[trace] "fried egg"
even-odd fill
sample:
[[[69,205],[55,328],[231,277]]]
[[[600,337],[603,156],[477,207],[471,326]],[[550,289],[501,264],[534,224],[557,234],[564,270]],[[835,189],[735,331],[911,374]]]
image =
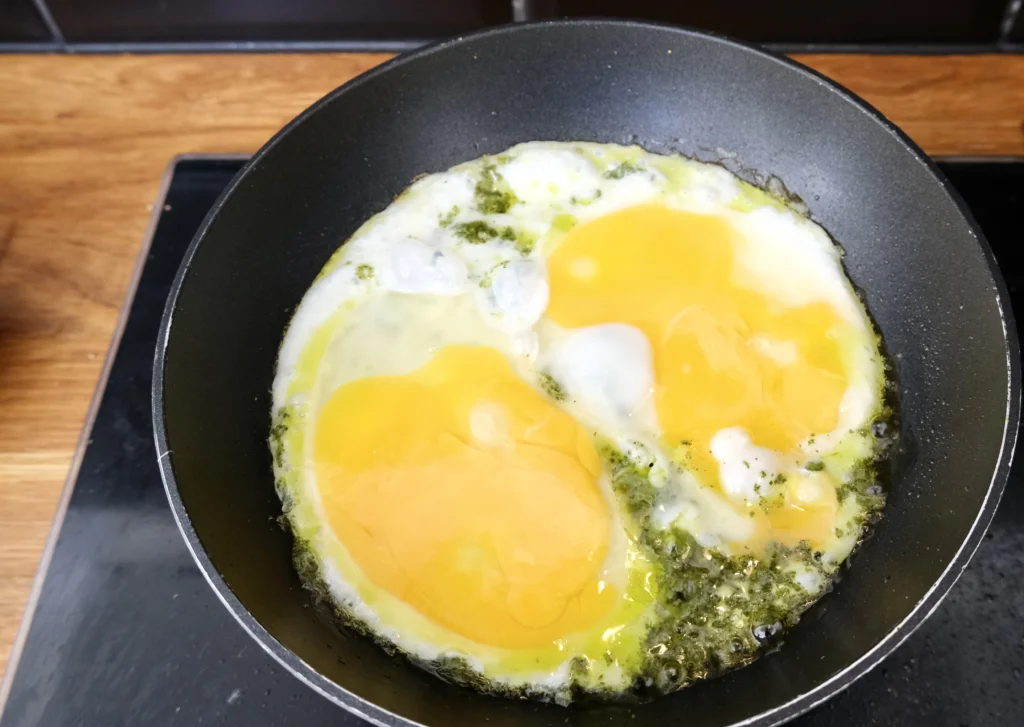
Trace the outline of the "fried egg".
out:
[[[747,662],[823,593],[883,503],[873,464],[885,453],[875,425],[889,417],[881,342],[842,267],[840,250],[819,226],[790,206],[713,165],[611,144],[532,142],[422,178],[363,226],[334,255],[300,303],[283,339],[273,389],[272,451],[279,493],[296,539],[297,561],[309,585],[331,600],[343,620],[443,677],[490,692],[567,702],[579,693],[666,692]]]

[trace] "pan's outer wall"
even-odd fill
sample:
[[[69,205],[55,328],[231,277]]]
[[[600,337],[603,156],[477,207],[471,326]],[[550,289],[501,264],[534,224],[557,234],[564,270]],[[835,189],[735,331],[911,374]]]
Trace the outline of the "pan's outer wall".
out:
[[[227,604],[272,653],[325,694],[379,723],[517,726],[608,725],[627,719],[636,727],[670,724],[729,725],[760,716],[756,724],[774,724],[841,688],[907,633],[963,569],[998,501],[1018,420],[1016,341],[1007,341],[990,260],[948,192],[899,134],[816,75],[748,48],[692,32],[639,24],[588,22],[498,29],[397,60],[332,94],[268,145],[247,168],[201,233],[168,314],[165,356],[158,352],[155,398],[159,451],[171,451],[164,468],[172,504],[198,560]],[[530,140],[638,143],[649,149],[715,158],[780,176],[845,248],[847,266],[882,330],[901,383],[905,442],[885,518],[835,592],[808,614],[781,651],[737,672],[642,706],[575,710],[485,697],[443,684],[356,637],[339,634],[314,614],[290,564],[290,540],[274,520],[282,512],[274,491],[266,442],[276,350],[291,313],[328,257],[367,218],[382,209],[416,176]],[[886,645],[834,680],[888,637]]]

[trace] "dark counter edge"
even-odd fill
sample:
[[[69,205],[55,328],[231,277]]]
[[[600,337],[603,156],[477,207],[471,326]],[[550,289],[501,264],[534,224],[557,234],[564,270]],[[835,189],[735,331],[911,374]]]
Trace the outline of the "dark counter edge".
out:
[[[244,163],[250,156],[246,154],[205,154],[185,153],[174,156],[165,168],[129,282],[122,301],[114,331],[111,337],[100,374],[88,408],[51,525],[16,635],[11,648],[0,685],[0,716],[4,712],[23,649],[29,633],[56,544],[59,538],[69,502],[77,480],[82,461],[90,440],[97,413],[105,394],[108,380],[132,306],[172,180],[179,162],[198,160],[236,160]]]
[[[48,54],[85,55],[129,53],[147,55],[166,54],[280,53],[403,53],[434,43],[436,39],[402,39],[396,40],[278,41],[86,42],[0,42],[0,54]],[[1024,54],[1024,42],[1000,40],[990,43],[909,43],[789,43],[763,42],[761,46],[777,54],[812,54],[913,55],[932,56],[955,55]]]

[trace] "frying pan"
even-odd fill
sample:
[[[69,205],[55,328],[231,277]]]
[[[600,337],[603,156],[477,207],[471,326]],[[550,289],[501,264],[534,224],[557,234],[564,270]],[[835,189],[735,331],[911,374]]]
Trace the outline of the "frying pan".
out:
[[[797,64],[732,41],[687,30],[633,22],[583,21],[504,27],[447,42],[392,60],[334,91],[299,116],[254,156],[211,210],[185,258],[166,307],[156,355],[153,400],[157,448],[172,509],[200,568],[225,605],[261,645],[301,680],[342,706],[380,725],[552,726],[775,725],[839,692],[892,651],[932,611],[963,570],[991,520],[1007,476],[1019,421],[1020,357],[1006,291],[989,249],[956,196],[920,150],[877,112],[841,88]],[[898,381],[902,444],[892,461],[885,515],[834,591],[805,615],[781,649],[738,671],[645,704],[569,707],[487,697],[442,682],[362,638],[339,629],[312,607],[291,563],[291,537],[276,521],[282,510],[274,491],[267,440],[275,357],[288,318],[330,255],[363,221],[384,208],[413,178],[528,140],[618,142],[720,162],[751,180],[777,175],[846,250],[845,264],[881,330]]]

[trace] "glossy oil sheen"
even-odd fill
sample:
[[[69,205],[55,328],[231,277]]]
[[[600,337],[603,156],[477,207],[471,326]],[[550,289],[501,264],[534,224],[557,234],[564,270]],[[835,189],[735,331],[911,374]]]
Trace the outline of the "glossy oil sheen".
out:
[[[198,561],[227,605],[264,646],[303,680],[357,713],[384,724],[543,726],[686,723],[696,725],[775,724],[832,695],[888,653],[936,604],[966,564],[991,519],[1008,470],[1019,414],[1019,360],[1012,319],[988,249],[920,151],[872,111],[804,68],[728,41],[667,27],[584,21],[499,29],[402,57],[333,92],[278,135],[254,158],[212,212],[184,263],[165,316],[154,376],[155,429],[171,503]],[[780,177],[845,248],[847,268],[882,330],[900,382],[903,444],[893,463],[891,494],[884,518],[837,588],[807,615],[780,651],[744,669],[644,705],[565,708],[490,698],[445,684],[357,637],[337,631],[310,603],[291,565],[289,536],[274,521],[279,514],[266,443],[275,357],[284,326],[307,288],[339,243],[401,191],[414,176],[535,139],[631,143],[723,162],[749,179],[751,169]]]

